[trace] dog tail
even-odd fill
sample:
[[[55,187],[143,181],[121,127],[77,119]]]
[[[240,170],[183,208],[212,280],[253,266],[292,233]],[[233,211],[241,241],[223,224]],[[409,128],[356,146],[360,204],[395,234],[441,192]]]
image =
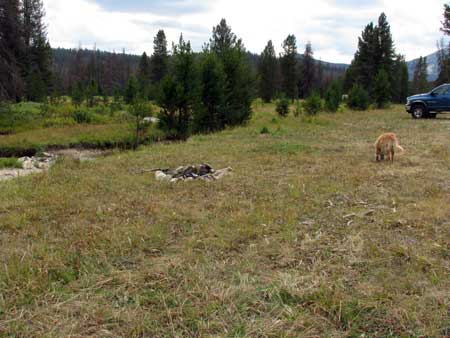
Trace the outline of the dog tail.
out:
[[[398,139],[396,137],[395,142],[395,147],[402,152],[401,153],[402,155],[405,151],[405,150],[399,143]]]

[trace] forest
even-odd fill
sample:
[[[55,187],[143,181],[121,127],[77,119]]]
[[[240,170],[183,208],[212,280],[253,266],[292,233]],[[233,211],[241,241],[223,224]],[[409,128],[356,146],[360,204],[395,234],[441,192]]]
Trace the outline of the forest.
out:
[[[137,100],[150,101],[160,107],[160,126],[167,134],[168,138],[185,139],[191,132],[209,132],[244,123],[251,117],[251,102],[258,97],[267,102],[278,100],[281,111],[288,101],[310,99],[305,104],[314,111],[324,108],[335,112],[338,108],[343,94],[348,95],[348,107],[365,110],[372,104],[380,108],[385,107],[392,103],[403,103],[408,95],[429,89],[430,85],[427,81],[426,58],[420,59],[416,66],[413,79],[409,79],[404,56],[397,53],[386,15],[382,12],[377,23],[368,23],[358,40],[358,47],[351,65],[347,66],[323,62],[314,58],[312,43],[307,41],[304,52],[298,52],[298,42],[295,35],[289,34],[283,42],[281,54],[277,55],[271,40],[259,55],[247,51],[243,41],[237,37],[224,19],[213,29],[211,37],[201,52],[193,51],[189,41],[185,41],[182,34],[177,43],[169,47],[164,30],[160,29],[154,38],[153,54],[129,55],[124,49],[121,53],[100,51],[95,46],[90,50],[81,48],[69,50],[51,48],[44,22],[45,10],[41,0],[7,0],[0,3],[0,44],[1,48],[0,81],[0,100],[4,102],[56,102],[58,97],[70,97],[78,111],[82,105],[92,107],[100,100],[94,98],[103,97],[103,102],[113,107],[121,108],[123,104],[131,104]],[[448,79],[448,49],[441,45],[439,56],[440,74],[437,82],[442,83]]]

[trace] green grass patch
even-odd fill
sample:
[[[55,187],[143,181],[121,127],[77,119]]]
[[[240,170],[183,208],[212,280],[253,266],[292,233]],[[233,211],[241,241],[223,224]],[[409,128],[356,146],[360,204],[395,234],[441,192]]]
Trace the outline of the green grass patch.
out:
[[[19,162],[17,158],[0,158],[0,169],[11,168],[22,168],[22,164]]]

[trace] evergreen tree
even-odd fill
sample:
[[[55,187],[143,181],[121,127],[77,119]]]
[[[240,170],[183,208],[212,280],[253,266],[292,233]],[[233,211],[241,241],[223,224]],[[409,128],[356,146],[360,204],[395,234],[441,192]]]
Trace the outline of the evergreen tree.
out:
[[[394,73],[393,90],[393,94],[392,98],[394,102],[399,103],[404,103],[409,92],[409,77],[408,68],[404,56],[398,55],[395,62],[394,67]]]
[[[152,82],[157,84],[161,81],[163,77],[167,74],[168,68],[168,60],[169,58],[167,48],[167,42],[165,34],[163,30],[159,30],[154,40],[154,50],[153,54],[150,59],[151,77]]]
[[[149,59],[146,53],[144,52],[141,58],[139,63],[138,74],[138,80],[140,89],[142,93],[148,93],[149,88],[150,84],[150,78],[151,76]]]
[[[368,92],[358,84],[355,84],[350,91],[347,103],[348,105],[351,109],[360,110],[367,110],[369,106],[370,102],[370,98]]]
[[[446,35],[450,35],[450,5],[448,4],[444,4],[444,20],[442,23],[443,27],[441,29]]]
[[[438,44],[437,42],[438,58],[438,62],[439,72],[438,77],[435,82],[435,85],[439,85],[443,83],[447,83],[450,82],[450,59],[449,55],[450,45],[446,47],[444,45],[444,41],[442,38],[441,40]]]
[[[173,74],[166,77],[161,86],[161,93],[157,103],[161,106],[160,117],[160,125],[166,132],[169,138],[175,139],[186,140],[190,135],[193,113],[198,104],[197,100],[198,94],[198,74],[195,63],[194,55],[189,42],[185,42],[182,35],[177,46],[176,44],[173,49],[174,65]]]
[[[95,103],[95,96],[98,95],[98,86],[95,80],[91,80],[87,87],[86,86],[85,94],[87,101],[89,107],[93,107]]]
[[[301,97],[308,97],[312,92],[314,86],[315,78],[315,62],[313,56],[313,52],[311,42],[307,42],[305,50],[301,64],[301,78],[299,82],[299,91]]]
[[[134,124],[135,134],[135,138],[133,148],[135,150],[138,148],[141,142],[142,135],[146,130],[148,126],[142,119],[152,114],[150,107],[146,102],[145,98],[141,97],[141,95],[137,95],[134,99],[131,105],[130,109],[130,113],[135,119]]]
[[[276,55],[274,47],[271,40],[270,40],[261,55],[258,68],[259,72],[259,93],[262,99],[266,102],[271,102],[276,94],[277,90],[277,68],[278,64]]]
[[[381,70],[379,69],[384,69],[389,79],[389,82],[392,82],[392,72],[395,59],[396,58],[393,40],[390,30],[390,25],[388,24],[386,15],[383,12],[378,19],[378,24],[376,28],[376,35],[377,39],[375,59],[377,63],[377,76]]]
[[[390,94],[391,94],[390,82],[389,80],[388,73],[382,67],[374,79],[373,98],[378,108],[385,108],[391,98]]]
[[[222,121],[225,98],[224,90],[225,84],[225,75],[223,67],[216,54],[211,52],[205,51],[203,57],[201,68],[201,100],[202,106],[197,109],[194,116],[195,122],[195,130],[199,132],[211,132],[223,128],[223,121]]]
[[[77,82],[73,87],[71,95],[72,101],[73,104],[78,107],[82,104],[85,98],[85,93],[83,89],[83,86],[81,82]]]
[[[139,85],[137,80],[135,76],[131,76],[128,81],[125,91],[125,103],[128,104],[132,104],[133,102],[136,98],[139,93]]]
[[[339,81],[335,80],[327,91],[325,95],[325,107],[327,111],[332,112],[336,112],[338,109],[341,102],[342,96],[341,87]]]
[[[226,19],[222,19],[219,24],[213,28],[212,38],[210,40],[210,49],[219,55],[222,55],[226,53],[230,50],[235,49],[238,45],[242,45],[242,41],[237,39],[236,35],[232,32],[231,27],[227,25]]]
[[[297,48],[296,39],[295,35],[288,35],[288,37],[284,40],[283,45],[283,52],[280,58],[282,78],[282,89],[288,98],[292,100],[296,99],[298,97],[297,84]]]
[[[243,124],[249,120],[252,112],[251,105],[254,94],[254,89],[255,81],[248,62],[248,58],[244,47],[241,40],[237,38],[230,28],[227,24],[225,19],[222,19],[219,25],[213,28],[213,35],[210,41],[209,49],[217,55],[223,66],[226,81],[224,86],[225,104],[220,120],[221,126],[233,126]]]
[[[383,12],[379,17],[377,26],[372,23],[367,25],[358,41],[358,49],[352,62],[346,74],[344,85],[344,89],[348,90],[354,86],[354,84],[358,84],[364,88],[374,100],[375,98],[374,87],[375,79],[382,69],[386,72],[391,91],[389,96],[394,96],[395,87],[394,84],[397,80],[395,77],[395,60],[396,58],[394,44],[389,25],[385,14]]]
[[[20,100],[24,92],[24,83],[21,72],[21,66],[19,62],[25,56],[25,46],[21,32],[20,9],[20,5],[19,0],[2,0],[0,3],[0,99],[16,101]]]
[[[423,93],[427,91],[428,89],[428,83],[427,79],[428,75],[427,70],[427,58],[425,57],[420,57],[418,61],[415,66],[413,79],[412,82],[412,90],[413,94]]]
[[[22,76],[26,79],[27,87],[26,89],[27,99],[32,100],[42,100],[42,94],[48,95],[52,82],[51,66],[52,54],[51,48],[47,38],[46,28],[43,22],[45,12],[42,0],[22,0],[22,29],[23,39],[25,46],[25,54],[22,60]]]

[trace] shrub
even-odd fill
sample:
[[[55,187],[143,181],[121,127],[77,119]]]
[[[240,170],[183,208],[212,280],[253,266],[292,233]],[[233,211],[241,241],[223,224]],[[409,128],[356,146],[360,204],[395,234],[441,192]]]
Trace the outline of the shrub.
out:
[[[325,107],[327,111],[332,112],[337,112],[342,99],[341,90],[338,82],[334,81],[332,84],[325,94]]]
[[[305,101],[303,105],[305,112],[309,115],[316,115],[321,109],[322,111],[322,100],[318,94],[314,92],[305,100]]]
[[[260,134],[268,134],[270,133],[269,129],[265,126],[260,130]]]
[[[135,119],[134,127],[135,131],[135,135],[134,144],[133,148],[136,150],[140,144],[142,136],[148,129],[149,125],[148,123],[144,123],[143,118],[149,116],[153,115],[151,108],[152,106],[145,102],[141,97],[137,96],[130,107],[130,113]]]
[[[366,90],[365,90],[360,86],[356,84],[355,84],[351,90],[349,94],[348,101],[348,105],[351,109],[360,110],[367,110],[369,106],[370,102],[369,95]]]
[[[284,96],[277,100],[276,108],[276,112],[282,117],[284,117],[288,116],[289,112],[289,100]]]
[[[93,119],[92,116],[92,115],[89,111],[85,110],[77,109],[72,115],[73,119],[78,123],[80,124],[85,123],[91,123]]]

